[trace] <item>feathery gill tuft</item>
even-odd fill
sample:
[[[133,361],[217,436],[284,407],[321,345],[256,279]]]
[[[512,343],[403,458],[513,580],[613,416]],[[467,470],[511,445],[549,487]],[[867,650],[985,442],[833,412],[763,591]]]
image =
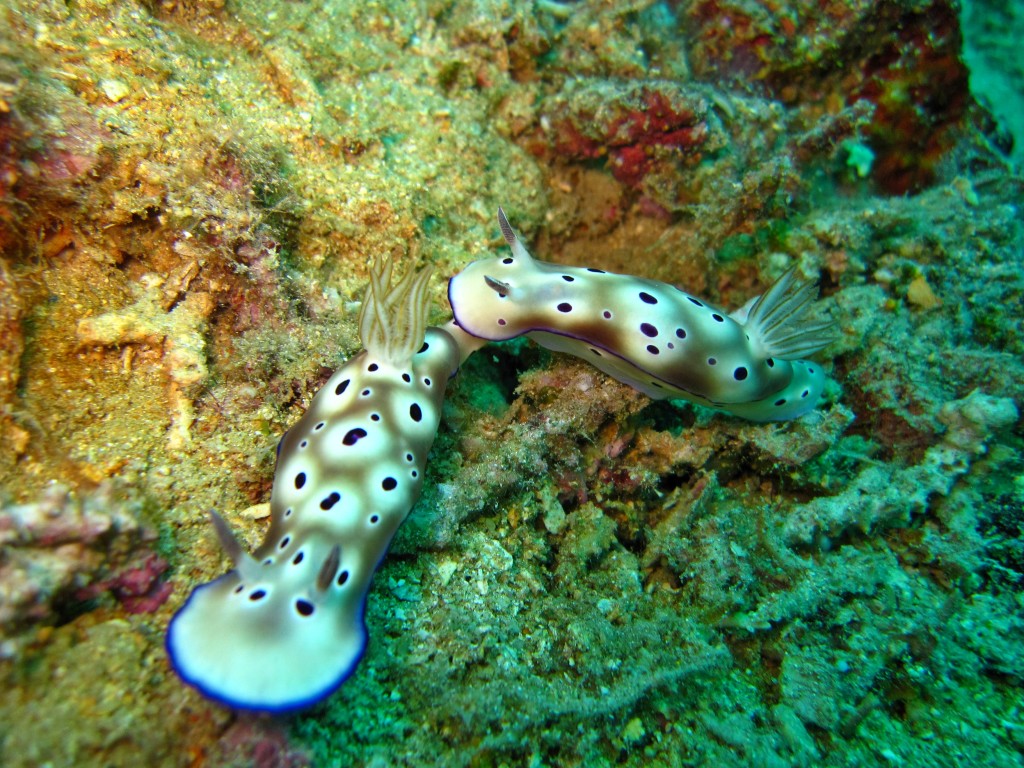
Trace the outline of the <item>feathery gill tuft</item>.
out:
[[[421,270],[410,269],[392,286],[393,263],[390,257],[384,259],[376,257],[370,272],[370,282],[359,316],[359,330],[362,343],[371,356],[394,365],[408,361],[422,345],[425,337],[429,305],[427,298],[427,288],[433,269],[429,266]]]
[[[758,348],[762,356],[790,360],[807,357],[822,349],[835,339],[836,328],[833,322],[817,322],[808,317],[808,312],[815,301],[818,291],[815,283],[799,279],[796,267],[792,267],[785,273],[763,294],[755,299],[750,305],[743,323],[753,345]]]

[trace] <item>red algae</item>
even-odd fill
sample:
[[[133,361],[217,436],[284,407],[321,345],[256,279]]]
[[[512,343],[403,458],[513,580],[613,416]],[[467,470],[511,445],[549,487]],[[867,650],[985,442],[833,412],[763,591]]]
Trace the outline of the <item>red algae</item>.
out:
[[[611,83],[596,80],[588,82],[573,81],[564,92],[546,102],[542,108],[546,122],[544,132],[535,142],[537,154],[545,155],[551,151],[567,159],[584,160],[607,156],[608,168],[614,177],[627,186],[637,186],[656,161],[658,148],[673,149],[682,155],[698,153],[708,142],[707,103],[698,92],[688,92],[675,83],[647,81],[640,85]]]

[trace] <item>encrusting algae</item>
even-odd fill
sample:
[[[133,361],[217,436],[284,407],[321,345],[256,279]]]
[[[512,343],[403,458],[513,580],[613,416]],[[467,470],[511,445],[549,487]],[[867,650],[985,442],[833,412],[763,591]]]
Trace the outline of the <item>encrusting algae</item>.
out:
[[[1019,18],[989,0],[829,4],[735,2],[523,3],[477,0],[440,5],[275,1],[14,3],[0,10],[0,636],[0,761],[5,765],[930,765],[1020,762],[1024,666],[1021,403],[1024,398],[1024,273],[1016,124],[984,108],[1018,65]],[[794,419],[757,423],[671,398],[653,400],[630,384],[668,381],[730,411],[739,387],[760,385],[761,354],[701,354],[703,382],[665,379],[651,367],[707,329],[745,321],[716,307],[739,307],[787,274],[820,290],[822,311],[800,315],[802,328],[828,320],[836,330],[825,351],[826,328],[793,356],[815,369],[815,405]],[[378,257],[406,276],[433,268],[406,321],[463,347],[442,402],[406,392],[397,347],[358,375],[367,409],[325,411],[343,372],[371,362],[359,347],[388,347],[379,333],[398,306],[363,301]],[[244,621],[280,608],[263,640],[332,616],[370,639],[327,673],[312,653],[254,658],[256,643],[225,629],[208,643],[183,618],[227,584],[243,585]],[[327,498],[352,526],[399,482],[401,527],[370,538],[368,561],[354,564],[351,535],[310,524]],[[307,466],[300,444],[336,422],[385,459],[349,476],[322,454]],[[468,353],[473,330],[444,323],[468,302],[505,328],[582,354],[580,360],[515,338]],[[512,270],[531,264],[555,283],[525,269],[538,327],[514,325]],[[542,257],[511,266],[493,214],[500,203],[520,230],[518,247]],[[185,676],[228,707],[181,683],[163,644],[169,625],[191,654]],[[251,668],[286,672],[283,699],[244,689]],[[402,462],[397,418],[424,426],[408,466]],[[684,327],[660,315],[672,294],[702,313]],[[210,683],[197,669],[232,655],[242,675]],[[605,309],[624,332],[600,337]],[[298,708],[272,719],[237,710]],[[387,369],[387,398],[371,378]],[[271,499],[270,519],[251,510]]]

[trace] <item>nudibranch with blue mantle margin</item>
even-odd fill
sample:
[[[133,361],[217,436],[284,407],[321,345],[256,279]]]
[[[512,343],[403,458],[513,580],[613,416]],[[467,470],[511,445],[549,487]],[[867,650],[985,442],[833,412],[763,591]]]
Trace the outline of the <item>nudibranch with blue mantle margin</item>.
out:
[[[666,283],[589,268],[568,267],[534,259],[523,246],[499,208],[498,222],[513,254],[475,261],[449,281],[449,299],[457,325],[469,334],[491,342],[526,335],[543,346],[583,358],[610,375],[658,399],[678,397],[755,421],[795,419],[815,407],[826,380],[821,365],[802,359],[824,348],[834,337],[833,323],[816,321],[808,314],[818,292],[813,284],[798,279],[795,268],[785,273],[767,292],[731,314]]]
[[[246,554],[220,515],[211,514],[216,532],[235,569],[194,591],[169,624],[165,643],[173,667],[183,680],[211,699],[236,709],[277,713],[303,708],[331,694],[353,671],[366,648],[365,603],[372,578],[395,533],[419,497],[427,455],[437,432],[446,385],[467,356],[483,343],[450,324],[445,328],[426,328],[428,305],[425,292],[431,270],[409,271],[393,286],[391,261],[376,261],[358,323],[364,350],[335,372],[313,399],[307,413],[281,438],[271,498],[272,521],[264,543],[253,555]]]

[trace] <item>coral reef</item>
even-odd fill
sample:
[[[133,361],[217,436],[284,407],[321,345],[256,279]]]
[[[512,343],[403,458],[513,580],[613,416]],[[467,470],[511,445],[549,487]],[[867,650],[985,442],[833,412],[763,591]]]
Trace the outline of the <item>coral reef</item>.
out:
[[[1021,763],[1024,675],[1024,459],[1024,331],[1019,130],[993,85],[1012,83],[1018,57],[1010,12],[983,0],[960,6],[945,0],[827,2],[744,0],[513,3],[506,0],[406,3],[267,0],[11,2],[0,8],[0,460],[0,762],[6,765],[940,765]],[[372,639],[359,671],[326,703],[279,723],[243,717],[203,700],[172,674],[161,642],[170,617],[191,589],[225,570],[207,515],[219,509],[249,549],[264,536],[275,446],[333,370],[358,349],[355,317],[374,256],[450,275],[502,246],[492,216],[501,203],[538,258],[656,278],[728,307],[739,306],[791,266],[815,275],[841,336],[820,359],[829,374],[822,408],[792,423],[763,425],[645,396],[582,363],[515,341],[481,349],[451,384],[421,497],[371,587],[367,619]],[[433,281],[434,323],[448,319],[443,282]]]

